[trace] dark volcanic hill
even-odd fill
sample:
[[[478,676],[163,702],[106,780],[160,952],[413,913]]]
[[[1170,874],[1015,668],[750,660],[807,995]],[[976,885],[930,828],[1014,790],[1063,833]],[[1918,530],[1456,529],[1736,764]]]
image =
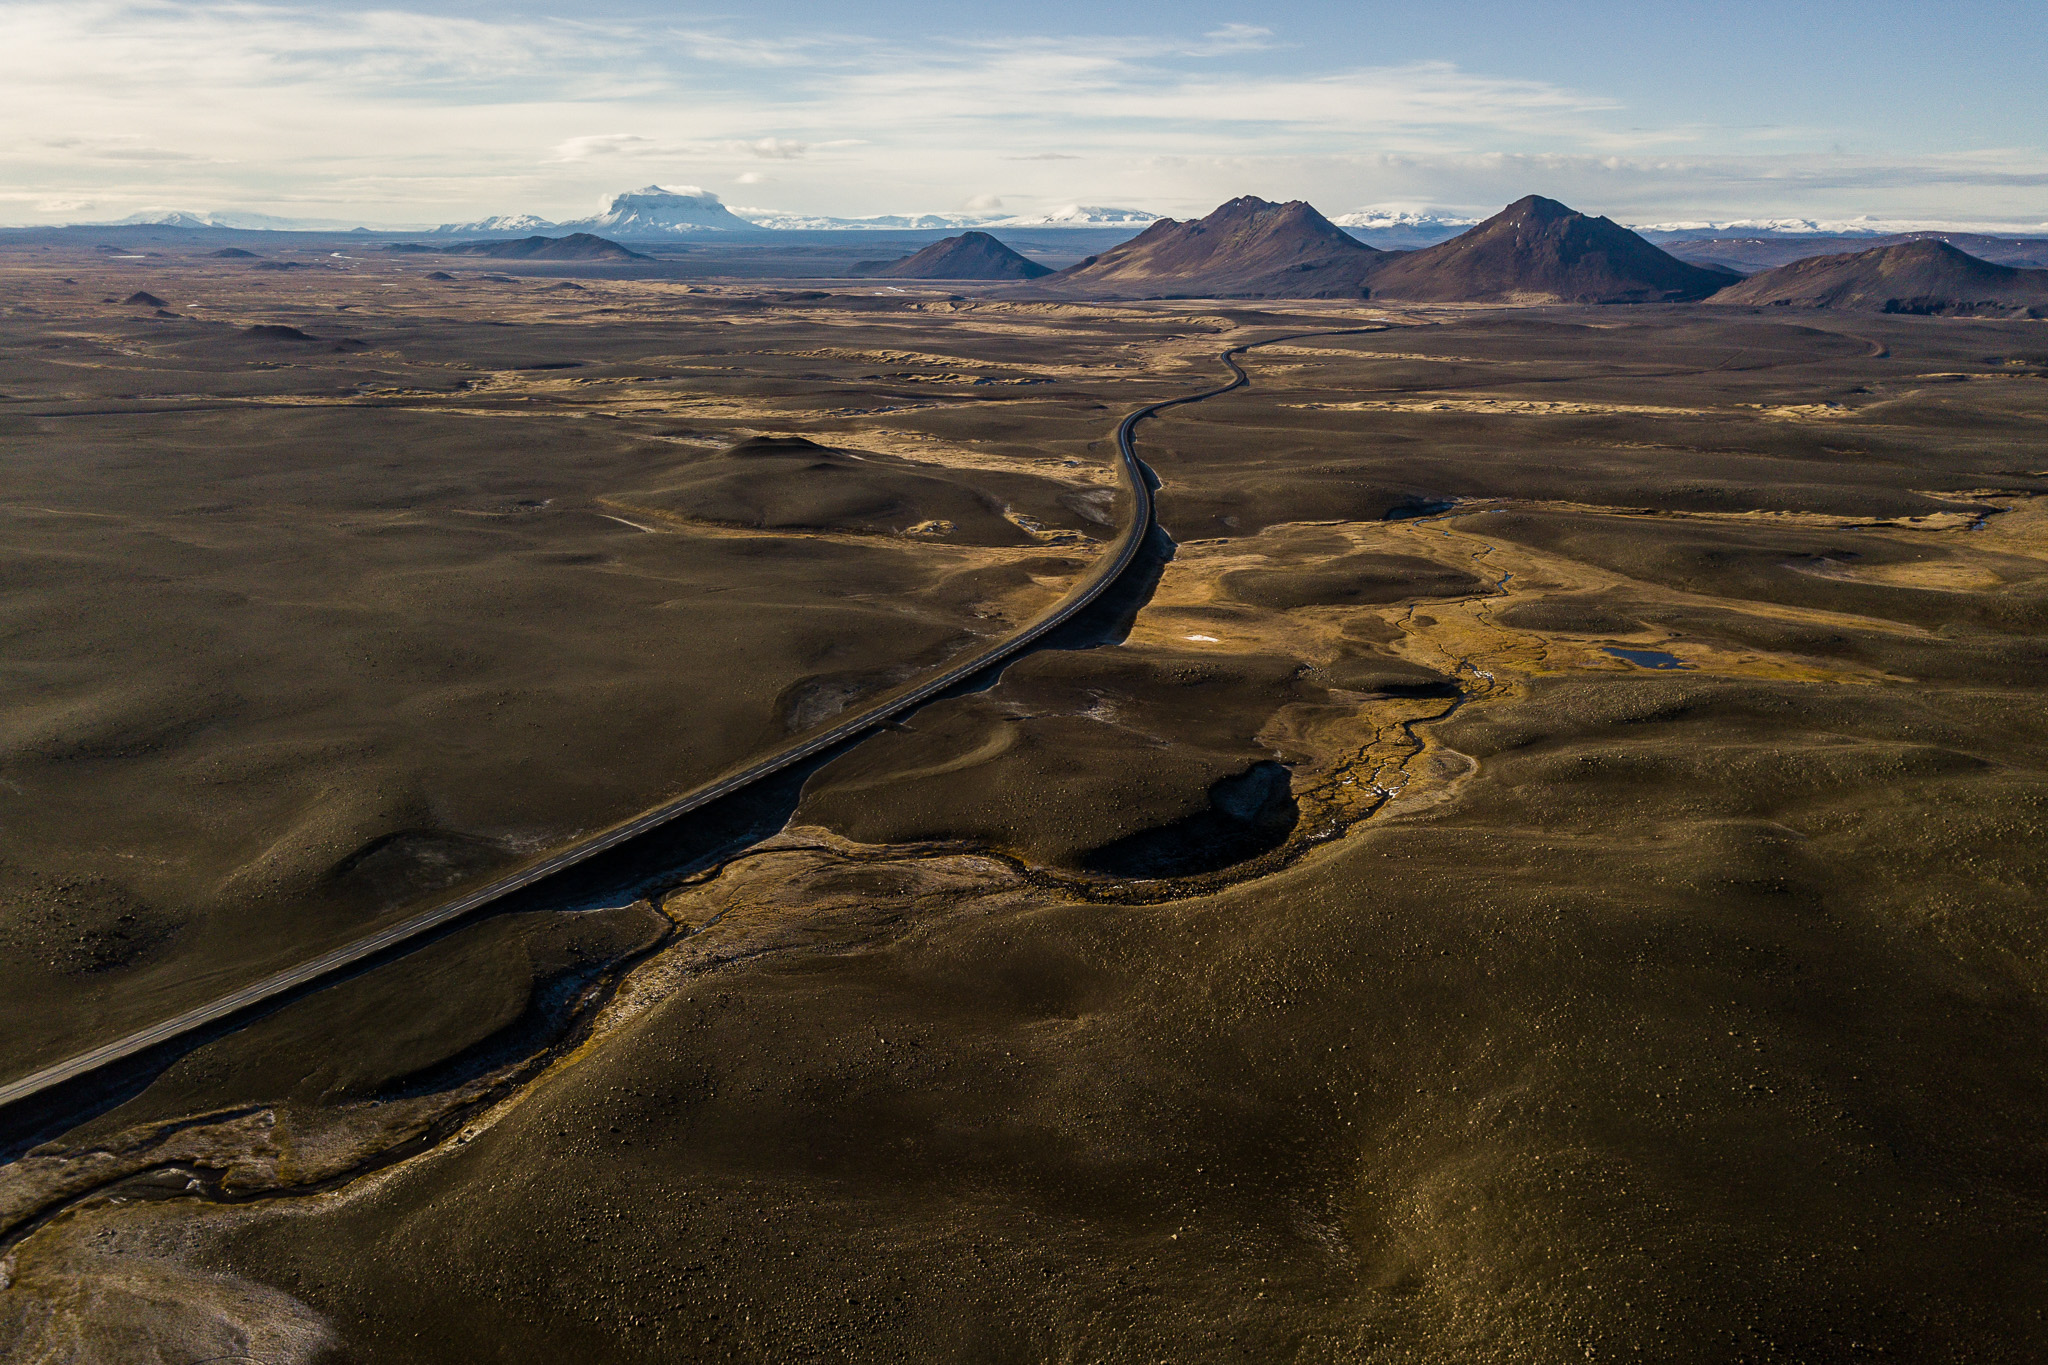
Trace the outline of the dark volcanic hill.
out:
[[[1228,201],[1203,219],[1185,222],[1162,218],[1133,239],[1054,275],[1045,283],[1082,292],[1145,297],[1203,297],[1360,298],[1369,294],[1365,281],[1390,256],[1351,237],[1302,200],[1276,204],[1251,195]]]
[[[1392,258],[1370,279],[1373,296],[1433,302],[1523,303],[1614,303],[1694,300],[1706,297],[1739,278],[1731,272],[1687,264],[1611,220],[1583,215],[1554,200],[1531,195],[1449,242]]]
[[[580,232],[557,238],[535,236],[507,241],[482,241],[432,248],[446,254],[476,255],[494,258],[554,261],[607,261],[642,260],[650,258],[612,241],[587,233]]]
[[[973,476],[872,451],[857,452],[823,446],[801,437],[760,436],[739,442],[719,455],[697,459],[672,471],[661,485],[624,496],[617,507],[693,522],[768,530],[916,536],[959,545],[1014,546],[1034,543],[1008,509],[1029,513],[1027,520],[1077,531],[1089,525],[1062,485],[1031,475]]]
[[[1756,306],[1792,306],[1910,314],[2048,317],[2048,270],[2022,269],[1986,262],[1940,240],[1922,239],[1854,253],[1808,258],[1754,275],[1715,296],[1712,302]]]
[[[1051,274],[1051,269],[1027,258],[985,232],[970,231],[960,235],[940,240],[905,258],[864,272],[882,278],[953,280],[1028,280]]]
[[[1722,265],[1747,275],[1814,257],[1847,255],[1927,239],[1941,240],[1978,259],[2001,265],[2035,269],[2048,268],[2048,236],[2000,237],[1974,233],[1935,231],[1920,231],[1878,237],[1839,235],[1730,236],[1680,240],[1659,240],[1659,244],[1679,258],[1705,266]]]

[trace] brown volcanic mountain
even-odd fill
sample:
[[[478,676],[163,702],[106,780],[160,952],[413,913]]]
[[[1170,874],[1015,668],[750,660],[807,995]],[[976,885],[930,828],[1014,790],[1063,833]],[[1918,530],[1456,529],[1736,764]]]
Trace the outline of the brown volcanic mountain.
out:
[[[986,232],[970,231],[958,236],[940,240],[905,258],[864,272],[882,278],[952,280],[1021,280],[1038,278],[1052,273],[1050,268],[1028,259]]]
[[[1684,263],[1611,220],[1585,216],[1554,200],[1531,195],[1451,241],[1390,259],[1370,280],[1374,296],[1432,302],[1539,303],[1612,303],[1693,300],[1706,297],[1739,278],[1734,273]]]
[[[1663,244],[1673,255],[1699,265],[1724,265],[1746,275],[1819,256],[1840,256],[1927,239],[1941,240],[1976,258],[1995,264],[2034,269],[2048,268],[2048,237],[1999,237],[1982,234],[1926,230],[1885,236],[1809,235],[1774,237],[1723,237],[1670,241]]]
[[[1362,298],[1370,293],[1364,282],[1389,255],[1357,241],[1301,200],[1278,205],[1251,195],[1228,201],[1203,219],[1189,222],[1161,219],[1131,240],[1054,275],[1045,283],[1094,293],[1146,297],[1205,297]]]
[[[475,242],[432,248],[444,254],[476,255],[494,258],[532,260],[643,260],[648,258],[613,241],[587,233],[578,232],[558,238],[535,236],[515,240]]]
[[[1924,239],[1853,253],[1809,258],[1757,274],[1714,296],[1714,303],[1832,308],[1889,313],[2048,317],[2048,270],[2022,269],[1986,262],[1940,240]]]

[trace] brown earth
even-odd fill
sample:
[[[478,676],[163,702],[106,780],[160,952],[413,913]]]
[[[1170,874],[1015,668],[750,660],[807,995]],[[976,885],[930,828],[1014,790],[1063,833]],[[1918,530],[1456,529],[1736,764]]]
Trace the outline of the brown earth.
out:
[[[863,453],[923,453],[954,488],[993,476],[1087,480],[1127,405],[1211,382],[1221,345],[1325,325],[1390,327],[1248,353],[1251,386],[1140,427],[1167,534],[1128,610],[820,766],[782,833],[678,879],[638,906],[496,918],[190,1052],[151,1086],[0,1172],[0,1211],[62,1210],[6,1254],[0,1340],[19,1359],[518,1360],[2031,1360],[2044,1346],[2032,1288],[2044,1254],[2042,819],[2048,807],[2048,472],[2033,455],[2048,393],[2025,323],[1888,316],[1839,325],[1711,310],[1250,309],[641,295],[608,284],[576,297],[470,284],[338,297],[373,350],[208,380],[301,405],[404,337],[411,397],[332,405],[336,418],[447,423],[378,450],[461,451],[465,422],[536,425],[531,446],[421,464],[412,479],[471,467],[591,505],[722,460],[747,425]],[[859,589],[834,640],[873,630],[903,659],[907,620],[957,629],[973,612],[929,586],[1086,549],[952,545],[882,529],[768,531],[690,523],[705,543],[768,546],[757,561],[705,560],[780,641],[826,584]],[[632,791],[623,756],[674,766],[646,712],[575,706],[652,646],[609,592],[499,575],[495,598],[582,646],[518,663],[593,727],[526,775],[573,771],[536,809],[586,812]],[[773,731],[785,693],[727,691],[750,668],[827,684],[837,675],[769,650],[735,665],[700,596],[678,604],[701,653],[664,656],[684,695],[724,706],[735,739]],[[121,464],[72,461],[67,505],[46,471],[35,503],[128,519],[48,546],[68,563],[125,562],[153,543],[118,497],[152,448],[93,413]],[[46,341],[80,331],[169,365],[155,330],[200,328],[71,303],[61,323],[21,319],[2,392],[57,388]],[[120,858],[44,872],[44,899],[113,925],[77,961],[151,938]],[[404,600],[415,615],[441,598],[463,527],[414,491]],[[288,527],[315,537],[361,472],[332,440],[307,454]],[[168,652],[219,597],[134,648],[133,674],[236,656],[210,639]],[[337,697],[384,752],[420,742],[383,693]],[[104,638],[30,623],[34,681]],[[155,508],[214,438],[182,444],[134,499]],[[266,647],[323,659],[342,628],[312,617]],[[428,383],[488,342],[506,348],[487,386]],[[106,849],[143,847],[104,805],[74,801]],[[416,772],[506,786],[500,771],[436,752]],[[174,753],[250,723],[252,707],[158,742]],[[139,401],[135,356],[83,408]],[[210,586],[190,561],[140,559],[168,588]],[[181,849],[216,841],[171,791]],[[605,549],[682,550],[627,527]],[[866,550],[784,578],[785,557]]]
[[[16,276],[31,305],[0,321],[0,417],[14,456],[5,469],[9,656],[0,883],[10,905],[0,1037],[10,1073],[109,1036],[480,880],[712,777],[764,747],[1033,614],[1077,574],[1122,515],[1100,439],[1104,400],[1147,374],[1118,375],[1162,328],[1118,329],[1051,314],[957,314],[955,336],[1016,335],[1000,357],[931,354],[931,319],[915,299],[837,305],[608,283],[566,297],[541,285],[425,284],[415,272],[311,273],[255,285],[216,261],[175,276],[185,319],[136,319],[84,265]],[[756,440],[799,430],[824,443],[793,460]],[[823,460],[841,473],[827,492],[800,471]]]

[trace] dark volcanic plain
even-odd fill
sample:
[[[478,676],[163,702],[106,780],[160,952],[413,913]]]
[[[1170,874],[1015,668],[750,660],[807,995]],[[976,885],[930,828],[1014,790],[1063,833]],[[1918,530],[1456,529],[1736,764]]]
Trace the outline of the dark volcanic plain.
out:
[[[626,895],[530,900],[189,1050],[0,1169],[0,1351],[11,1360],[1433,1361],[2039,1359],[2048,1228],[2048,944],[2040,888],[2048,877],[2048,334],[2038,322],[1668,305],[1517,310],[1362,302],[1069,303],[877,286],[434,280],[387,263],[259,274],[199,252],[140,265],[55,250],[0,257],[0,510],[8,519],[0,1026],[9,1077],[316,951],[685,789],[1042,610],[1122,524],[1110,431],[1129,408],[1218,383],[1223,348],[1306,331],[1384,326],[1249,351],[1250,386],[1141,425],[1163,529],[1137,582],[1088,625],[804,774],[725,849],[683,849]]]

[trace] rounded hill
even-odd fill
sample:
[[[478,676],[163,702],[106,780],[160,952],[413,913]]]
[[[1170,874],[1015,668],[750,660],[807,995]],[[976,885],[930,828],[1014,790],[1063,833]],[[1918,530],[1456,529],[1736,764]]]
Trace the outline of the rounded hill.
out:
[[[801,437],[760,437],[745,440],[718,454],[680,466],[655,486],[617,500],[621,511],[684,521],[762,530],[911,536],[962,545],[1023,546],[1037,539],[1024,525],[1081,533],[1100,529],[1076,510],[1071,488],[1031,475],[969,475],[935,464],[916,462],[876,452],[831,448]]]
[[[1738,279],[1732,271],[1689,265],[1608,218],[1586,216],[1555,200],[1531,194],[1451,241],[1392,258],[1371,280],[1373,295],[1424,302],[1526,303],[1605,303],[1688,301],[1707,297]]]
[[[1145,297],[1198,297],[1361,298],[1369,294],[1365,282],[1387,255],[1356,240],[1304,201],[1275,203],[1250,195],[1228,201],[1202,219],[1186,222],[1162,218],[1133,239],[1056,274],[1046,283],[1090,292]]]
[[[1032,279],[1052,274],[1051,269],[1027,258],[986,232],[971,231],[935,242],[912,255],[868,272],[879,278],[912,279],[1009,281]]]
[[[2048,317],[2048,270],[2022,269],[1984,261],[1938,239],[1919,239],[1859,252],[1808,258],[1755,275],[1715,296],[1714,303],[1755,306],[1790,306],[1908,314]]]

